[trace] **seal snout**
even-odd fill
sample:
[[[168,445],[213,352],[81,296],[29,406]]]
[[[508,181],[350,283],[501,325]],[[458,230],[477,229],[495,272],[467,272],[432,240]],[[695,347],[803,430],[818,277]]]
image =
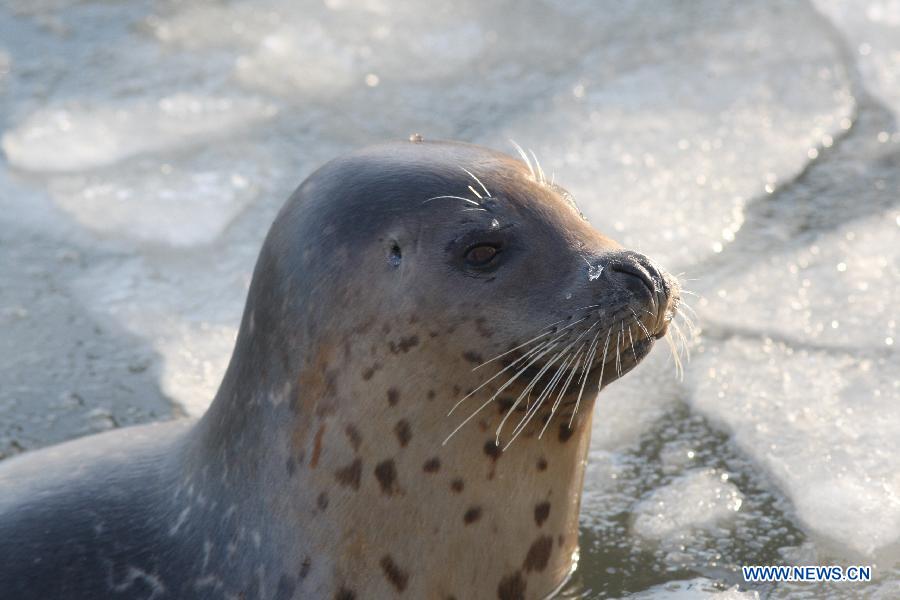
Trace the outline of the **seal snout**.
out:
[[[659,268],[646,256],[632,251],[620,251],[612,254],[608,259],[606,269],[609,279],[616,285],[624,289],[644,306],[643,311],[652,317],[644,324],[651,329],[653,339],[661,339],[666,333],[678,302],[677,282],[663,270]]]

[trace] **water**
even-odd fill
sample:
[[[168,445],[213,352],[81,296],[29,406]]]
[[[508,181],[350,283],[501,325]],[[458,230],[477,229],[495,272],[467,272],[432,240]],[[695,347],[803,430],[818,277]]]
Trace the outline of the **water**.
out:
[[[683,274],[700,329],[681,381],[664,346],[600,397],[583,504],[581,565],[563,596],[598,598],[891,598],[900,596],[900,373],[896,303],[900,290],[900,3],[895,0],[682,3],[562,1],[430,4],[409,1],[107,2],[0,0],[0,387],[0,456],[117,426],[204,411],[229,356],[256,252],[275,212],[294,186],[326,159],[368,143],[421,133],[428,138],[457,138],[511,151],[510,138],[535,151],[545,171],[569,188],[596,227]],[[746,585],[739,565],[766,564],[874,564],[875,583]]]

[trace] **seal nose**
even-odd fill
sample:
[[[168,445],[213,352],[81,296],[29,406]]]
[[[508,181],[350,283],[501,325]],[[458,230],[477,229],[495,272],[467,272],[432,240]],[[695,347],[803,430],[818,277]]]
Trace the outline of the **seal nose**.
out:
[[[656,282],[659,275],[646,258],[632,252],[623,252],[618,254],[608,263],[608,269],[612,278],[638,297],[648,293],[653,297],[657,295],[659,288]]]

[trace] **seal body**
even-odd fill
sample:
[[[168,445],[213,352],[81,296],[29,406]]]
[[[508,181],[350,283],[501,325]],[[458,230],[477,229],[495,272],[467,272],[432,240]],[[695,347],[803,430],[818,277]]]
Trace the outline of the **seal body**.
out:
[[[465,144],[423,142],[419,139],[366,149],[323,166],[297,189],[277,217],[260,252],[233,356],[216,398],[200,421],[154,425],[91,437],[13,459],[0,467],[0,555],[0,593],[18,598],[324,598],[405,597],[518,599],[545,597],[567,579],[577,550],[578,510],[589,438],[592,402],[598,390],[635,366],[664,332],[677,302],[677,285],[645,257],[626,251],[590,227],[563,189],[545,181],[540,171],[500,153]]]

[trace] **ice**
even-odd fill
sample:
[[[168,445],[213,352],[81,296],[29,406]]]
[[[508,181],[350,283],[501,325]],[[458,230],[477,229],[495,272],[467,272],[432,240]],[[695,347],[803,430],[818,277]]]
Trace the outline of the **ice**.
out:
[[[780,342],[734,339],[707,349],[695,359],[691,383],[696,387],[692,399],[696,407],[729,427],[739,447],[775,477],[792,500],[801,522],[838,556],[860,556],[890,563],[898,559],[900,548],[900,415],[896,410],[900,389],[896,357],[869,352],[867,356],[838,351],[797,350]]]
[[[198,416],[207,408],[215,393],[228,362],[237,332],[243,301],[249,286],[252,256],[236,252],[218,261],[195,260],[186,261],[164,255],[150,256],[112,264],[99,264],[79,278],[73,288],[98,317],[109,319],[148,342],[161,358],[160,384],[164,392],[188,414]]]
[[[664,487],[656,490],[648,497],[642,500],[633,510],[634,516],[633,531],[640,537],[651,540],[682,543],[689,543],[693,529],[725,525],[740,508],[743,501],[741,492],[728,481],[728,474],[709,469],[687,474]]]
[[[718,6],[675,11],[665,19],[634,28],[616,20],[634,15],[608,15],[586,3],[566,8],[582,7],[584,24],[618,40],[615,50],[603,46],[589,51],[572,71],[565,87],[503,126],[508,136],[535,150],[548,173],[552,172],[575,196],[592,222],[626,245],[648,252],[663,264],[672,266],[697,261],[727,245],[742,226],[745,207],[755,196],[769,194],[803,168],[814,151],[849,127],[855,104],[838,48],[825,42],[816,28],[795,28],[794,23],[816,20],[816,13],[802,4],[784,5],[777,20],[759,5],[749,3],[719,11]]]
[[[31,171],[79,171],[112,164],[134,155],[180,148],[187,144],[194,145],[271,117],[277,112],[273,105],[262,100],[234,97],[210,97],[183,93],[166,96],[154,101],[142,100],[123,105],[71,103],[61,107],[40,109],[15,128],[3,134],[0,144],[10,164],[20,169]]]
[[[854,54],[868,90],[885,103],[900,117],[900,0],[813,0],[813,4],[829,18],[833,26],[846,37],[849,52]]]
[[[226,227],[258,195],[254,182],[259,172],[243,164],[228,168],[193,169],[158,161],[148,161],[112,172],[58,178],[51,183],[51,192],[58,205],[82,225],[99,234],[142,242],[184,247],[210,243],[219,237]]]
[[[0,49],[0,82],[2,82],[4,78],[8,73],[11,67],[11,61],[9,55],[4,50]]]
[[[900,576],[900,423],[895,298],[900,297],[897,206],[900,105],[897,1],[618,3],[564,0],[510,5],[470,1],[428,6],[411,0],[100,3],[46,0],[0,4],[0,330],[0,455],[134,422],[203,413],[229,359],[254,261],[269,223],[288,194],[317,164],[365,144],[422,133],[426,139],[457,138],[512,152],[509,137],[534,150],[549,176],[569,188],[598,229],[684,276],[703,332],[681,382],[662,340],[643,364],[601,393],[597,403],[581,516],[582,559],[569,597],[754,598],[739,577],[739,564],[876,562],[880,582],[857,589],[782,585],[757,588],[773,598],[895,597]]]
[[[900,210],[892,209],[864,220],[852,222],[787,254],[776,254],[716,283],[698,307],[708,321],[725,320],[730,327],[787,339],[801,339],[806,343],[843,348],[852,347],[890,350],[899,343],[897,301],[900,293]],[[741,311],[730,310],[740,305]]]
[[[596,450],[615,450],[623,448],[635,442],[640,434],[646,431],[651,424],[660,419],[673,404],[684,397],[686,391],[677,379],[672,358],[663,342],[659,342],[648,357],[626,377],[605,389],[598,397],[594,417],[592,435],[592,448]]]
[[[755,591],[740,591],[736,586],[722,591],[715,581],[703,578],[698,578],[686,581],[676,581],[660,585],[640,593],[627,596],[628,600],[759,600],[759,593]]]

